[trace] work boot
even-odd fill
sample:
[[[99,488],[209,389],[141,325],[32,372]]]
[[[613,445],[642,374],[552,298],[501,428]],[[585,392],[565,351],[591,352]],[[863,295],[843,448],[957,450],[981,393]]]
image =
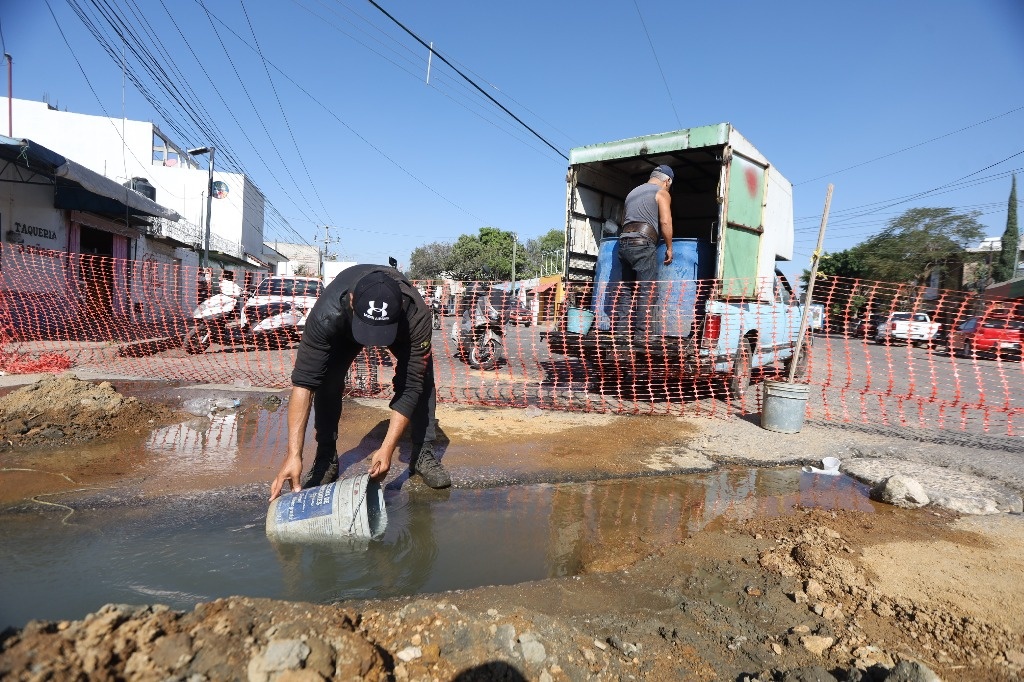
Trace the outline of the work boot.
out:
[[[435,489],[448,488],[451,484],[451,479],[449,474],[440,462],[435,456],[431,445],[424,445],[418,454],[414,454],[410,462],[410,472],[420,475],[426,485]]]
[[[303,481],[301,485],[303,489],[327,484],[336,481],[339,473],[337,454],[333,449],[330,452],[318,450],[311,469]]]

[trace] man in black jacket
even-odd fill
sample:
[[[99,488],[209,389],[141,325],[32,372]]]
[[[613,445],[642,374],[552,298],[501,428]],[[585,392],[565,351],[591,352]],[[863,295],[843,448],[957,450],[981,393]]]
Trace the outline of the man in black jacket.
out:
[[[338,477],[336,445],[346,373],[359,352],[366,346],[387,346],[397,359],[390,422],[382,444],[371,456],[370,476],[382,480],[390,469],[392,456],[404,431],[411,425],[412,453],[409,472],[419,474],[430,488],[449,487],[450,476],[433,454],[436,398],[431,343],[431,313],[414,286],[394,268],[375,265],[356,265],[342,271],[326,288],[308,316],[292,375],[293,386],[288,408],[288,450],[283,464],[271,486],[271,501],[279,496],[286,480],[294,491],[331,482]],[[300,485],[303,444],[312,403],[317,449],[310,472]]]

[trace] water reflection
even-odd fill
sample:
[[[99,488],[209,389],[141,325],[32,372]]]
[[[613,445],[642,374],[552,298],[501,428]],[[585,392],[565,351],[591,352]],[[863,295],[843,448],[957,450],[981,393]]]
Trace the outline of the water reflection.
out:
[[[279,455],[278,445],[286,439],[283,414],[260,409],[247,412],[227,412],[193,419],[153,430],[145,443],[146,450],[157,458],[155,463],[162,471],[173,475],[194,472],[197,466],[209,473],[231,473],[240,466],[271,465]]]
[[[575,574],[613,564],[626,547],[640,556],[663,544],[678,542],[722,516],[738,519],[792,513],[798,506],[871,510],[864,487],[843,476],[812,476],[792,468],[769,470],[734,469],[706,474],[567,484],[546,484],[475,490],[434,491],[409,486],[385,491],[389,522],[381,540],[331,545],[287,545],[271,543],[265,536],[265,489],[216,491],[199,496],[157,499],[137,508],[105,507],[91,503],[77,510],[69,525],[61,525],[59,515],[11,514],[0,516],[0,577],[0,626],[21,626],[30,619],[79,618],[109,602],[159,602],[185,610],[200,601],[231,595],[323,602],[366,597],[386,597],[519,582]],[[207,447],[203,452],[215,459],[230,450]]]

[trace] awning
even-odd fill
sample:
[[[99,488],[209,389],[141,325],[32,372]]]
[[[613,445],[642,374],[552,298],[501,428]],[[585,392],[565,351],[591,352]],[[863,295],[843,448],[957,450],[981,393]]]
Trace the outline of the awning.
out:
[[[88,193],[116,202],[129,212],[176,221],[181,217],[176,212],[153,201],[134,190],[123,186],[115,181],[92,171],[71,160],[66,160],[64,164],[54,169],[55,177],[65,178],[78,185]],[[62,193],[60,184],[58,185],[56,202],[60,200]],[[63,205],[56,208],[83,208],[77,206]],[[104,211],[113,213],[122,211]]]
[[[536,294],[545,292],[553,288],[557,287],[558,282],[552,282],[540,285],[536,287],[531,291]]]
[[[38,173],[49,175],[55,182],[55,208],[88,211],[113,215],[150,216],[175,221],[180,219],[179,214],[149,199],[141,194],[91,170],[49,149],[30,140],[0,136],[0,157]]]
[[[269,267],[269,264],[260,260],[253,255],[247,252],[244,252],[244,255],[249,264],[254,265],[260,267]]]

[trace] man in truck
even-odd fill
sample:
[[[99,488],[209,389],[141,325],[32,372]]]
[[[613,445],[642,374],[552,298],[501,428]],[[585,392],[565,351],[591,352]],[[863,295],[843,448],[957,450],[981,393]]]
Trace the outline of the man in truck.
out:
[[[671,166],[661,165],[653,169],[647,182],[633,189],[626,197],[622,227],[619,240],[619,257],[624,285],[620,290],[616,307],[617,331],[629,331],[630,325],[634,342],[642,346],[646,343],[650,330],[651,314],[656,301],[656,283],[659,267],[656,251],[660,235],[666,243],[665,266],[672,262],[672,243],[673,231],[670,188],[675,175]]]
[[[390,469],[392,456],[404,431],[411,425],[412,452],[409,469],[432,488],[450,487],[451,477],[434,455],[436,393],[431,348],[431,314],[416,288],[395,268],[376,265],[355,265],[344,270],[327,286],[310,313],[298,350],[292,376],[293,386],[287,412],[288,440],[286,457],[272,485],[270,500],[278,498],[287,480],[292,491],[333,482],[338,476],[337,437],[346,372],[362,348],[387,346],[397,359],[390,422],[381,446],[371,454],[370,477],[381,481]],[[316,455],[310,472],[300,485],[303,446],[311,405],[315,412]]]

